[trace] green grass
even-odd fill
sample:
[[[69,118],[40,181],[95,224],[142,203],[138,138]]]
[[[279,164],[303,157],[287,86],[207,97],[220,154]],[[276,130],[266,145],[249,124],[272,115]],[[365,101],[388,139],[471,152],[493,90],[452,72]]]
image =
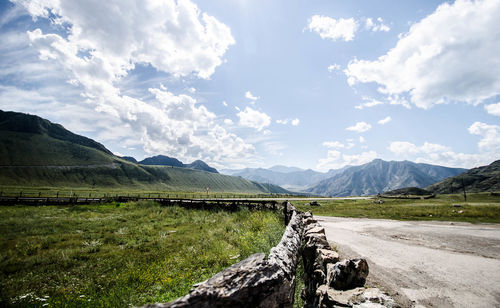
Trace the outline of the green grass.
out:
[[[320,207],[310,207],[306,201],[297,201],[293,204],[300,210],[305,211],[311,210],[314,215],[346,217],[377,218],[403,220],[425,220],[458,221],[477,223],[500,223],[500,196],[493,196],[488,193],[476,193],[472,194],[468,194],[466,203],[462,194],[448,195],[438,195],[436,198],[424,200],[415,200],[383,199],[384,204],[377,204],[373,202],[375,200],[329,200],[319,201]],[[452,205],[460,205],[460,207],[455,207]]]
[[[162,207],[152,202],[66,207],[49,206],[39,207],[16,206],[10,207],[0,207],[0,306],[41,306],[46,305],[60,307],[100,307],[138,305],[154,302],[166,302],[186,294],[193,284],[204,280],[216,273],[256,252],[266,252],[278,243],[284,230],[279,212],[242,210],[232,213],[220,211],[186,210],[179,207]]]
[[[0,186],[0,195],[14,197],[18,196],[31,197],[64,197],[77,196],[81,198],[99,197],[128,196],[133,197],[138,196],[144,198],[149,197],[154,198],[158,197],[165,198],[252,198],[285,198],[291,196],[286,194],[282,194],[258,192],[253,191],[247,192],[243,191],[239,192],[227,192],[210,190],[208,196],[205,190],[199,190],[193,189],[181,191],[182,190],[166,190],[150,188],[146,189],[130,188],[114,188],[98,187],[94,188],[88,187],[44,187],[16,186]]]

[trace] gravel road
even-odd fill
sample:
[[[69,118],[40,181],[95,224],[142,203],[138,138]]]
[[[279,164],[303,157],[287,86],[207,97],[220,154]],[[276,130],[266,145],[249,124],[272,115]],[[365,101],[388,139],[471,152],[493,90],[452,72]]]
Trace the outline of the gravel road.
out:
[[[325,227],[327,239],[337,247],[341,256],[346,258],[365,257],[370,265],[370,272],[367,284],[371,286],[377,286],[389,292],[404,307],[500,307],[500,224],[480,224],[437,222],[406,222],[389,220],[345,218],[314,216]]]

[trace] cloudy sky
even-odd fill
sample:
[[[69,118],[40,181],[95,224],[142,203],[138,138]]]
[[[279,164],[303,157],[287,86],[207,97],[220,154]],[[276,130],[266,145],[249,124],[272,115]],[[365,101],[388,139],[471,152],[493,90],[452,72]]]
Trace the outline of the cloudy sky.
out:
[[[265,167],[281,164],[324,171],[348,165],[357,165],[379,158],[386,160],[407,160],[467,168],[487,164],[500,157],[500,0],[468,1],[438,1],[234,0],[138,0],[14,0],[0,2],[0,109],[36,114],[100,142],[117,154],[140,158],[160,154],[176,157],[185,162],[201,159],[218,168]]]

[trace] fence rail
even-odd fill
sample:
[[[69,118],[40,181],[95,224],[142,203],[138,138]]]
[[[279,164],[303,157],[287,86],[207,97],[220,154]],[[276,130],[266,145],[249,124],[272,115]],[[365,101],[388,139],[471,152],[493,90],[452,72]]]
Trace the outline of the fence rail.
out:
[[[279,201],[273,200],[236,199],[228,198],[219,199],[189,198],[175,198],[141,197],[119,196],[96,198],[66,197],[28,197],[18,196],[14,197],[8,196],[0,196],[0,205],[67,205],[94,204],[116,202],[123,203],[133,201],[154,201],[164,205],[178,205],[189,208],[222,208],[231,210],[235,210],[240,206],[245,206],[251,209],[269,209],[276,210]]]

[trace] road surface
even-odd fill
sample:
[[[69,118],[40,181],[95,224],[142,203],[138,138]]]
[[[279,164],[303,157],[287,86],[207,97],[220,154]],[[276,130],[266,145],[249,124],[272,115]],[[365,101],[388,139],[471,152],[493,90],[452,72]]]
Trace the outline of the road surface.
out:
[[[480,224],[437,222],[406,222],[389,220],[345,218],[314,216],[324,226],[328,240],[338,248],[340,255],[346,258],[365,257],[370,265],[370,272],[367,284],[387,290],[404,307],[500,307],[500,224]]]

